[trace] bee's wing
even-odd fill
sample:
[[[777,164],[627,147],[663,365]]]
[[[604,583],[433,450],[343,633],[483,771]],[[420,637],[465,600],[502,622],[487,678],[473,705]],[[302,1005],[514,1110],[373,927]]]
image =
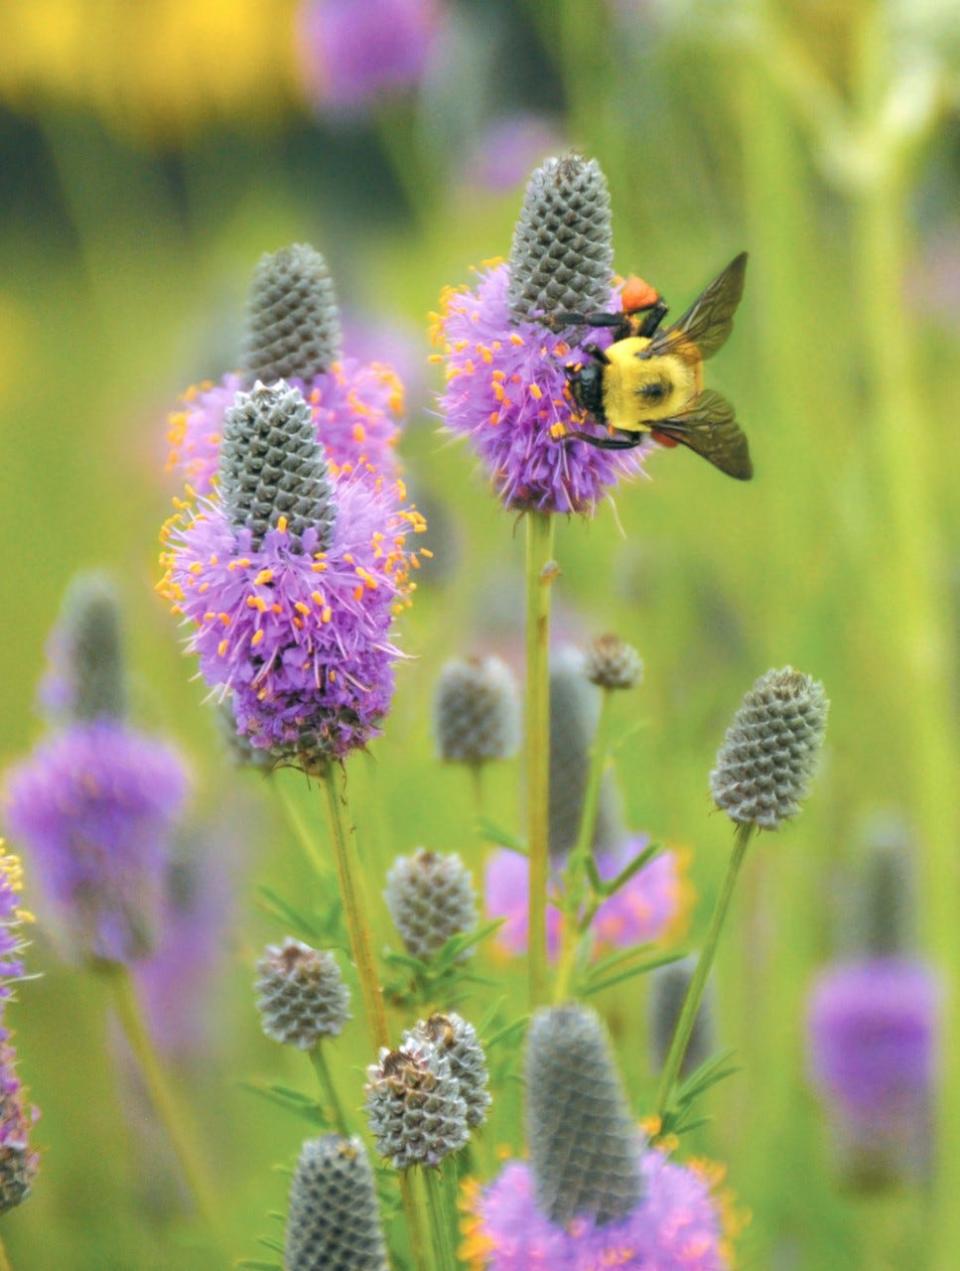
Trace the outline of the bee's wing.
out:
[[[726,474],[740,480],[749,480],[753,474],[747,439],[736,421],[733,406],[720,394],[712,390],[706,390],[699,395],[690,410],[670,419],[657,421],[654,427],[654,436],[660,434],[691,449]]]
[[[701,359],[707,359],[719,350],[727,340],[732,329],[734,313],[742,297],[748,253],[742,252],[726,268],[701,294],[679,321],[654,337],[650,344],[641,355],[647,358],[673,352],[682,352],[681,346],[693,344]]]

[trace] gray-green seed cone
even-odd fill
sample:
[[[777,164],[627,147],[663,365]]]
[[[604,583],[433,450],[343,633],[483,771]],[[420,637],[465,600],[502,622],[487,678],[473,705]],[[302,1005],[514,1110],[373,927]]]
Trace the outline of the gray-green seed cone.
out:
[[[597,162],[572,153],[560,158],[550,158],[532,173],[514,234],[509,261],[510,278],[509,295],[512,314],[518,322],[562,311],[586,312],[609,309],[613,267],[613,253],[610,200],[606,180]]]
[[[602,689],[620,690],[633,688],[641,682],[643,675],[643,663],[637,650],[612,633],[596,638],[586,651],[584,670],[588,680]]]
[[[539,1011],[531,1024],[526,1061],[527,1133],[538,1207],[553,1223],[564,1224],[579,1216],[592,1218],[600,1225],[623,1219],[635,1209],[644,1193],[640,1164],[643,1143],[631,1115],[609,1048],[607,1037],[595,1012],[573,1005]]]
[[[864,860],[857,894],[855,931],[860,953],[878,957],[903,955],[912,951],[916,937],[916,880],[913,856],[914,845],[907,827],[900,821],[888,817],[874,821],[867,828]]]
[[[584,657],[578,650],[566,649],[552,659],[550,671],[549,839],[550,856],[555,862],[562,861],[575,845],[578,835],[590,757],[600,706],[599,692],[586,678]],[[615,850],[624,837],[616,787],[608,773],[602,780],[593,848],[597,853]]]
[[[736,822],[768,829],[775,829],[798,812],[815,770],[824,737],[829,706],[822,684],[789,667],[769,671],[758,679],[736,713],[722,743],[710,781],[714,802]]]
[[[306,1141],[303,1145],[291,1186],[284,1256],[285,1271],[387,1271],[389,1267],[372,1172],[366,1150],[360,1140],[333,1134]]]
[[[471,875],[457,854],[439,854],[419,848],[413,856],[397,858],[389,871],[384,895],[391,917],[401,936],[407,953],[426,960],[452,936],[473,930],[477,919],[477,901]]]
[[[107,576],[99,573],[77,575],[67,589],[56,636],[59,657],[63,659],[63,674],[69,683],[68,713],[76,720],[87,721],[101,718],[120,719],[127,713],[127,686],[119,601],[115,587]]]
[[[467,1107],[458,1082],[452,1074],[449,1060],[441,1050],[408,1035],[396,1051],[381,1050],[380,1063],[368,1067],[365,1105],[370,1128],[380,1155],[390,1160],[396,1169],[405,1169],[413,1165],[435,1166],[445,1157],[465,1146],[468,1140]]]
[[[254,273],[248,304],[248,324],[244,354],[245,373],[250,382],[260,379],[266,382],[296,377],[307,381],[324,372],[339,358],[341,349],[341,328],[334,286],[323,256],[308,244],[295,244],[261,258]]]
[[[450,660],[443,667],[437,682],[434,700],[434,729],[439,755],[444,761],[477,765],[493,760],[510,758],[518,752],[521,731],[518,688],[510,668],[500,658],[489,656]]]
[[[233,406],[226,412],[220,458],[220,489],[224,510],[233,526],[250,528],[255,548],[259,546],[267,532],[285,517],[288,531],[295,538],[311,527],[317,530],[319,550],[329,545],[336,512],[324,448],[317,438],[309,406],[299,391],[282,381],[269,387],[258,383],[250,393],[238,393]]]
[[[691,979],[696,966],[696,958],[689,957],[677,962],[658,968],[652,973],[649,1009],[649,1030],[654,1070],[659,1072],[665,1062]],[[711,986],[708,980],[707,990],[701,1001],[680,1070],[681,1080],[687,1077],[709,1058],[715,1049],[714,1026]]]
[[[33,1180],[37,1172],[37,1154],[28,1147],[9,1144],[0,1148],[0,1216],[23,1203],[30,1196]]]
[[[349,1018],[349,994],[338,965],[330,953],[319,951],[289,936],[282,945],[268,946],[257,964],[256,994],[263,1032],[273,1040],[303,1050],[311,1049],[322,1039],[339,1035]]]
[[[443,1053],[449,1061],[452,1075],[459,1085],[466,1107],[467,1124],[472,1128],[481,1125],[486,1119],[492,1100],[487,1088],[489,1077],[485,1055],[474,1027],[455,1012],[436,1013],[425,1021],[421,1019],[413,1029],[404,1034],[403,1040],[414,1040],[426,1045],[432,1045]]]

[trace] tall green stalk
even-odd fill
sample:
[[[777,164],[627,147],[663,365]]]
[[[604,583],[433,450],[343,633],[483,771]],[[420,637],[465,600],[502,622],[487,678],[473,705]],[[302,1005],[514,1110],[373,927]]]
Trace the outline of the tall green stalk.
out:
[[[553,579],[553,519],[549,513],[531,511],[526,514],[526,638],[525,741],[527,797],[527,837],[530,866],[529,893],[529,994],[531,1009],[545,1001],[547,977],[547,939],[546,916],[549,867],[549,635],[551,586]]]
[[[325,796],[331,840],[346,924],[353,958],[358,974],[366,1019],[375,1053],[389,1045],[389,1032],[382,990],[373,949],[373,942],[364,895],[362,867],[357,850],[354,830],[344,821],[347,804],[345,773],[340,765],[328,764],[320,777]]]
[[[350,1131],[348,1121],[333,1080],[324,1050],[322,1041],[317,1043],[309,1053],[310,1060],[318,1079],[322,1094],[330,1106],[338,1133],[345,1137],[349,1137]]]
[[[710,922],[699,959],[689,986],[662,1071],[657,1092],[656,1106],[658,1115],[662,1117],[668,1108],[673,1090],[676,1084],[715,956],[720,936],[728,911],[739,872],[751,837],[755,827],[751,824],[739,824],[736,829],[733,848],[725,877]]]
[[[597,822],[601,788],[609,751],[608,736],[612,692],[604,687],[601,694],[601,708],[591,746],[577,841],[571,854],[566,874],[566,906],[561,929],[561,947],[553,998],[555,1004],[561,1004],[568,997],[582,935],[578,920],[585,893],[584,883],[589,858],[592,854]]]
[[[114,1008],[144,1082],[151,1102],[167,1134],[187,1184],[200,1214],[216,1233],[219,1229],[215,1196],[202,1157],[195,1143],[189,1119],[177,1098],[155,1049],[143,1016],[135,985],[127,967],[115,962],[97,963],[96,970],[108,987]]]
[[[439,1168],[423,1168],[421,1172],[425,1191],[431,1234],[431,1240],[435,1266],[438,1271],[456,1271],[457,1263],[455,1242],[452,1235],[452,1225],[447,1203],[447,1192]]]

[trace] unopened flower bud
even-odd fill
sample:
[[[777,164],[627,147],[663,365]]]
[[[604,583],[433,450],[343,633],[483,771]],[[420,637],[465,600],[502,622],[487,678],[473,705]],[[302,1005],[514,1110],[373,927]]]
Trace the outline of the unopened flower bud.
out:
[[[420,848],[413,856],[396,858],[387,878],[385,897],[389,911],[408,952],[424,960],[441,947],[451,936],[470,931],[476,924],[476,895],[470,874],[457,854],[440,854]]]
[[[379,1063],[368,1068],[366,1106],[370,1128],[379,1153],[400,1170],[415,1165],[436,1165],[447,1156],[463,1147],[468,1140],[467,1107],[445,1053],[431,1044],[409,1036],[396,1051],[382,1050]]]
[[[308,381],[327,370],[340,357],[341,329],[334,287],[324,257],[308,244],[295,244],[261,257],[254,274],[249,300],[245,363],[249,383],[260,379],[268,383],[293,377]]]
[[[492,1099],[487,1088],[489,1077],[485,1055],[474,1027],[454,1012],[433,1014],[429,1019],[418,1021],[416,1027],[404,1035],[404,1040],[410,1039],[434,1046],[449,1060],[452,1075],[459,1083],[461,1093],[467,1108],[467,1124],[474,1128],[485,1121]]]
[[[360,1140],[333,1134],[306,1141],[303,1145],[291,1186],[284,1255],[285,1271],[388,1271],[388,1262],[372,1172],[366,1150]]]
[[[492,760],[511,758],[517,752],[520,742],[520,717],[517,685],[509,668],[499,657],[489,657],[450,660],[442,668],[437,684],[434,701],[434,729],[440,757],[445,761],[477,765]]]
[[[608,690],[631,689],[641,682],[643,674],[643,663],[636,649],[613,634],[606,634],[597,638],[587,650],[584,670],[588,680],[599,687]]]
[[[330,953],[319,951],[291,937],[278,946],[269,946],[257,964],[257,1003],[264,1033],[273,1040],[305,1050],[312,1049],[322,1038],[338,1036],[349,1018],[349,994],[338,965]]]

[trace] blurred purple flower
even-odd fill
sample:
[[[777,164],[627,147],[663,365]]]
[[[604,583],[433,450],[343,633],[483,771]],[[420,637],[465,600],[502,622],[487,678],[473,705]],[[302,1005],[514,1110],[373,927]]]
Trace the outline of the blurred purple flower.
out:
[[[597,502],[622,478],[641,472],[644,447],[617,453],[585,445],[566,445],[561,438],[583,428],[602,436],[605,430],[583,418],[570,397],[564,368],[567,363],[587,357],[537,321],[515,322],[508,303],[508,267],[501,263],[479,274],[475,289],[445,289],[434,333],[447,365],[447,386],[440,403],[448,429],[466,436],[488,470],[497,493],[507,509],[592,514]],[[581,341],[607,347],[611,338],[609,330],[584,330]],[[612,291],[609,306],[612,312],[620,308],[620,293]]]
[[[288,383],[300,390],[310,406],[319,440],[323,442],[329,461],[346,474],[352,471],[393,476],[396,465],[395,452],[404,406],[404,385],[388,364],[382,361],[364,362],[348,356],[308,382],[292,376]],[[229,373],[217,383],[207,382],[188,389],[168,421],[168,469],[178,471],[197,494],[208,494],[217,472],[225,415],[246,383],[239,374]]]
[[[300,7],[297,46],[304,90],[314,106],[348,114],[364,114],[381,98],[414,87],[423,76],[440,23],[440,5],[433,0],[311,0]]]
[[[622,1271],[723,1271],[730,1266],[721,1205],[705,1173],[669,1161],[661,1150],[645,1150],[640,1167],[647,1187],[642,1202],[628,1218],[600,1225],[587,1218],[576,1218],[565,1227],[554,1225],[537,1209],[532,1169],[527,1163],[509,1162],[495,1181],[475,1197],[473,1217],[469,1217],[465,1253],[493,1271],[530,1271],[533,1267],[551,1271],[585,1271],[589,1268],[615,1267]]]
[[[167,861],[169,837],[186,795],[189,780],[181,757],[169,747],[116,721],[76,723],[39,743],[31,755],[10,772],[7,783],[8,822],[11,832],[30,850],[39,881],[63,922],[77,956],[127,962],[148,954],[158,915],[161,884]]]
[[[208,1055],[217,1037],[217,1011],[213,993],[227,963],[227,938],[234,914],[237,835],[214,831],[196,835],[167,866],[160,909],[159,938],[151,956],[138,964],[136,974],[153,1037],[160,1048],[183,1062]]]
[[[592,928],[598,947],[617,948],[638,944],[669,941],[679,935],[690,913],[692,890],[686,874],[685,853],[671,849],[655,857],[599,907]],[[490,856],[485,869],[485,904],[490,918],[506,918],[495,939],[502,949],[516,956],[526,951],[528,939],[529,859],[508,849],[499,849]],[[602,853],[597,858],[598,871],[603,881],[609,881],[648,844],[649,837],[641,834],[626,841],[617,853]],[[551,904],[547,913],[548,946],[551,959],[558,954],[561,929],[561,912]]]
[[[469,156],[464,171],[464,181],[468,186],[482,188],[496,194],[512,191],[527,180],[530,171],[551,153],[565,149],[559,124],[547,117],[524,112],[498,118],[489,124]]]
[[[381,369],[394,373],[402,388],[402,401],[395,398],[393,404],[412,418],[418,405],[422,403],[425,394],[427,375],[427,351],[423,329],[417,325],[395,314],[364,314],[349,312],[341,316],[343,345],[347,353],[347,361],[354,359],[374,371]]]
[[[838,1122],[841,1148],[859,1158],[860,1165],[909,1168],[925,1155],[932,1093],[936,1077],[941,991],[937,978],[924,964],[897,956],[839,963],[822,971],[812,990],[809,1009],[809,1063],[812,1080],[831,1107]]]
[[[2,1009],[2,1000],[12,997],[13,984],[25,975],[25,966],[21,956],[24,946],[20,928],[24,921],[30,920],[30,915],[22,908],[21,901],[23,871],[19,857],[3,852],[3,843],[0,839],[0,1009]]]
[[[412,554],[404,549],[406,534],[426,528],[421,516],[398,505],[403,486],[343,476],[331,482],[335,517],[328,551],[318,551],[318,532],[312,526],[297,536],[280,527],[267,531],[260,546],[254,548],[250,529],[232,527],[218,499],[202,501],[194,520],[188,511],[168,526],[167,571],[160,588],[194,627],[187,650],[199,653],[201,673],[209,686],[231,702],[238,730],[256,746],[303,763],[338,758],[376,736],[393,694],[393,664],[400,655],[389,636],[393,615],[405,605]]]

